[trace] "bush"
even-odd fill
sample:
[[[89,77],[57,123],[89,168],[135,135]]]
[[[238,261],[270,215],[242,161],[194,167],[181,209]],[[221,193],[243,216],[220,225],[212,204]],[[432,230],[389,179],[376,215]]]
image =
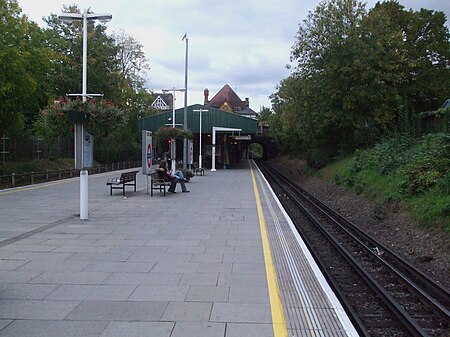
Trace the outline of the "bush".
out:
[[[397,170],[408,162],[411,156],[411,150],[414,144],[414,139],[408,136],[400,135],[398,134],[377,144],[373,148],[366,150],[358,150],[355,154],[352,170],[354,172],[358,172],[367,169],[371,169],[383,175],[396,174]]]
[[[320,148],[317,148],[309,150],[307,158],[307,162],[309,166],[313,168],[318,169],[325,167],[327,164],[331,162],[331,155],[325,150]]]
[[[443,225],[450,233],[450,134],[446,133],[428,134],[418,139],[396,136],[376,145],[372,149],[357,151],[352,160],[346,165],[341,165],[335,173],[335,180],[339,183],[349,187],[354,191],[376,198],[380,203],[384,200],[394,200],[405,204],[417,220],[423,225],[428,226]]]
[[[448,173],[450,170],[450,134],[438,133],[436,134],[430,134],[421,138],[417,145],[413,156],[402,171],[402,173],[407,179],[405,186],[404,186],[407,191],[412,194],[423,192],[439,183],[443,178],[448,179]]]
[[[140,158],[141,150],[138,140],[124,128],[113,130],[109,137],[94,140],[94,158],[100,163],[107,163],[138,160]]]

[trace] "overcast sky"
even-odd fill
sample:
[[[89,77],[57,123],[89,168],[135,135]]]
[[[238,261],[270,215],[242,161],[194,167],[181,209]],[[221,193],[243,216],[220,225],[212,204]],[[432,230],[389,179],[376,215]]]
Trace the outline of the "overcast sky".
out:
[[[127,0],[88,0],[70,1],[48,0],[18,0],[23,13],[43,27],[42,17],[47,17],[51,13],[60,14],[63,6],[76,3],[81,10],[89,8],[96,13],[111,13],[114,17],[108,25],[108,34],[122,29],[141,43],[151,68],[149,73],[148,88],[160,93],[163,88],[184,88],[185,50],[186,44],[181,39],[186,32],[189,38],[188,67],[188,104],[203,103],[203,90],[208,87],[211,97],[226,84],[230,85],[242,99],[249,96],[251,109],[259,112],[261,106],[270,107],[269,95],[275,92],[276,85],[290,74],[286,67],[289,62],[290,51],[299,25],[306,17],[309,11],[313,11],[320,1],[316,0],[225,0],[221,1],[179,0]],[[450,12],[450,0],[399,0],[405,7],[417,10],[423,7],[429,9],[443,11],[448,19]],[[177,93],[176,107],[184,106],[184,98],[182,93]],[[370,0],[366,8],[372,7],[377,2]]]

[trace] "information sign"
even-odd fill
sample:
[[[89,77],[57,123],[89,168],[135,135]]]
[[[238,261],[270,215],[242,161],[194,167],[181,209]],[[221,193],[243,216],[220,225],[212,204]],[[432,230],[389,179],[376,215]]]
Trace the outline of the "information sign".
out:
[[[142,166],[143,170],[141,174],[148,175],[152,172],[150,172],[152,165],[152,161],[153,157],[152,152],[153,152],[152,145],[152,133],[151,131],[143,130],[142,133]]]
[[[94,137],[85,130],[84,129],[83,136],[83,168],[91,168],[93,165],[93,149]]]

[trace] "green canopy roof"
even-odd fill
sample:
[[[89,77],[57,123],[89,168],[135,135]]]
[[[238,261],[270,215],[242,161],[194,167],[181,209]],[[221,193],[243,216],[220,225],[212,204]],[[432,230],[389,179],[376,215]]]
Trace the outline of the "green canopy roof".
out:
[[[199,133],[200,123],[200,113],[192,110],[209,110],[202,112],[202,133],[212,133],[212,127],[219,127],[238,128],[242,129],[242,133],[249,134],[256,134],[258,129],[256,120],[225,111],[215,108],[199,104],[195,104],[187,107],[187,128],[194,133]],[[138,124],[140,130],[146,130],[154,132],[157,132],[161,126],[171,126],[173,113],[171,110],[159,114],[139,119]],[[180,108],[175,111],[175,116],[176,126],[182,128],[184,108]]]

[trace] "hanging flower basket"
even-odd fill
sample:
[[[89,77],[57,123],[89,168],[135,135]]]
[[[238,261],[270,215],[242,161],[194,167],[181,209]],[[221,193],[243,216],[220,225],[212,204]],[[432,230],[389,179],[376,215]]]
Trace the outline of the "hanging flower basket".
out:
[[[92,109],[91,108],[91,103],[88,101],[84,102],[80,99],[76,99],[74,100],[70,100],[62,102],[61,110],[70,121],[77,124],[82,122],[82,124],[87,122]]]
[[[189,139],[193,139],[193,135],[191,131],[189,130],[185,131],[181,129],[177,128],[169,127],[162,127],[157,131],[156,135],[156,139],[158,146],[162,146],[163,143],[171,139],[181,139],[185,138]]]

